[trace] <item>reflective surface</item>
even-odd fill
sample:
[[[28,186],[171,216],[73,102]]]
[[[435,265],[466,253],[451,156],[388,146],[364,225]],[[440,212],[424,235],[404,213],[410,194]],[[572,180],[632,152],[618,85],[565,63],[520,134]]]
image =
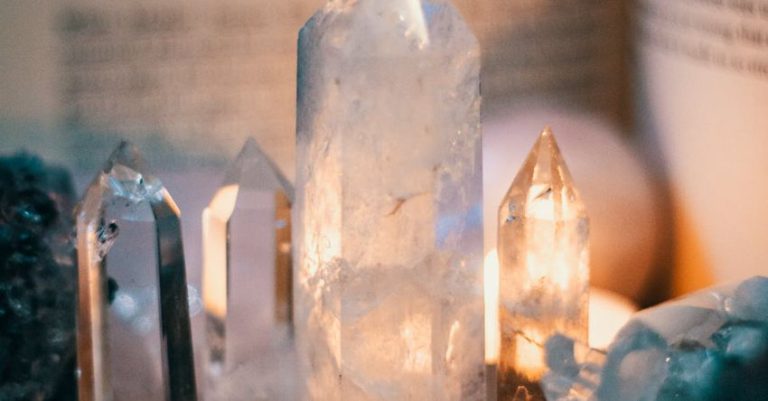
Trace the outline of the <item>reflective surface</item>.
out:
[[[109,328],[107,310],[107,270],[109,263],[105,260],[118,232],[120,222],[105,219],[107,214],[129,221],[146,219],[146,213],[141,213],[148,207],[154,220],[156,255],[155,265],[159,290],[160,348],[163,391],[167,400],[197,400],[191,339],[185,267],[178,208],[161,182],[148,173],[136,148],[124,141],[118,147],[89,187],[77,210],[78,299],[77,328],[78,341],[79,397],[80,401],[98,401],[115,399],[113,392],[109,340]]]
[[[294,189],[253,140],[249,140],[229,170],[225,180],[203,213],[203,284],[206,314],[207,350],[206,373],[208,377],[206,392],[208,399],[261,399],[280,400],[291,399],[290,391],[275,380],[265,378],[275,371],[275,365],[288,365],[291,358],[288,354],[290,345],[292,297],[291,275],[291,201]],[[269,363],[273,364],[272,372],[264,371]],[[245,371],[249,377],[247,383],[242,383]],[[230,389],[239,389],[239,394],[229,394]]]
[[[544,129],[501,204],[498,217],[498,251],[500,266],[500,318],[501,344],[498,369],[498,395],[500,400],[515,400],[520,399],[545,400],[539,382],[546,369],[543,346],[547,338],[557,332],[567,335],[584,343],[588,342],[588,283],[589,279],[588,252],[589,229],[586,212],[552,134],[549,129]]]

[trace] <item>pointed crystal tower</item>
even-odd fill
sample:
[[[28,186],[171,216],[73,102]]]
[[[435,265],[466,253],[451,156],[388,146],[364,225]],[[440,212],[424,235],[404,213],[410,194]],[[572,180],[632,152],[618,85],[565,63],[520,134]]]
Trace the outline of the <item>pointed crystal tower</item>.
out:
[[[161,372],[163,391],[167,400],[196,400],[196,392],[184,258],[178,208],[168,192],[159,180],[149,174],[137,149],[127,142],[122,142],[111,156],[102,171],[95,177],[77,208],[76,216],[78,273],[77,348],[79,401],[108,401],[114,399],[112,370],[114,365],[110,359],[110,344],[107,305],[107,269],[113,264],[108,255],[117,234],[118,221],[133,221],[144,218],[141,210],[148,209],[154,222],[156,255],[155,268],[159,291],[160,347],[162,366],[144,368],[149,370],[157,369]]]
[[[484,399],[483,354],[481,138],[479,120],[479,53],[477,41],[449,2],[437,0],[334,0],[312,17],[300,32],[298,83],[296,242],[296,337],[307,385],[305,400],[398,401],[404,400],[467,401]]]
[[[287,342],[291,329],[292,295],[291,280],[291,205],[293,198],[293,187],[253,139],[249,139],[228,172],[224,181],[203,213],[203,291],[207,322],[208,359],[207,363],[208,385],[213,389],[239,366],[261,359],[268,358],[278,344]]]
[[[541,401],[545,400],[539,382],[546,367],[543,347],[547,339],[557,332],[587,344],[588,314],[588,286],[589,274],[588,257],[589,223],[584,206],[577,192],[551,131],[547,128],[543,131],[502,202],[499,210],[498,251],[500,266],[500,316],[501,344],[498,369],[498,396],[500,401],[523,399]]]

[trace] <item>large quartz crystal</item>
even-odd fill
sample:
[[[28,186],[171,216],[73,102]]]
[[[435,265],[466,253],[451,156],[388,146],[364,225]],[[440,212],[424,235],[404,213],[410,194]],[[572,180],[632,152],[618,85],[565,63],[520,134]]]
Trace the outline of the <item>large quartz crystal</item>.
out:
[[[178,208],[162,183],[148,172],[136,148],[123,141],[88,188],[76,211],[78,277],[77,344],[79,401],[102,401],[129,399],[167,399],[176,401],[197,399],[191,339],[185,266]],[[159,324],[149,319],[155,315],[141,316],[133,327],[138,331],[150,333],[159,326],[156,350],[130,349],[133,354],[148,352],[148,360],[157,361],[125,372],[122,359],[111,360],[110,353],[115,342],[110,340],[109,329],[107,269],[126,284],[135,284],[142,279],[157,280],[144,288],[153,290],[159,300]],[[115,301],[115,313],[120,314],[138,308],[136,293],[127,286],[119,291],[124,299]],[[153,391],[151,382],[141,379],[145,374],[149,378],[162,377],[159,390]],[[152,274],[139,275],[135,273],[149,266]],[[112,247],[115,241],[129,246],[130,252],[120,246]],[[130,381],[125,390],[113,384]],[[123,371],[123,375],[116,379],[112,373]],[[148,393],[133,393],[145,388]],[[118,228],[122,238],[117,238]]]
[[[483,352],[481,173],[479,110],[479,54],[475,38],[451,4],[437,0],[335,0],[311,18],[299,34],[298,165],[295,238],[297,245],[296,334],[307,385],[305,399],[327,401],[480,400],[484,399]]]
[[[291,360],[290,334],[291,324],[291,204],[293,197],[292,186],[254,140],[250,139],[246,143],[209,205],[203,212],[204,264],[203,268],[204,298],[207,320],[208,357],[207,362],[207,399],[238,400],[285,400],[291,398],[283,376],[296,380],[292,373],[284,372],[280,367],[288,367]]]
[[[546,368],[543,347],[546,339],[558,332],[585,344],[588,340],[588,219],[584,208],[550,129],[544,129],[502,202],[499,210],[498,237],[498,251],[500,267],[499,312],[501,339],[498,367],[498,396],[500,400],[545,400],[539,382]]]
[[[549,401],[744,401],[768,400],[768,321],[768,277],[754,277],[738,284],[710,289],[641,312],[624,327],[608,350],[607,356],[600,358],[593,349],[581,357],[572,340],[558,336],[551,338],[547,345],[549,372],[543,382]]]

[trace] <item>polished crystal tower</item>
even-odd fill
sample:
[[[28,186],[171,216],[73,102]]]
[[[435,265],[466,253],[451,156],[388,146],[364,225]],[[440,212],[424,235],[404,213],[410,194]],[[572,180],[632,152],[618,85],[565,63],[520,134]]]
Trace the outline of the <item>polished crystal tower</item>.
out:
[[[327,401],[484,400],[483,354],[481,138],[479,120],[479,52],[476,40],[454,8],[445,1],[409,0],[335,0],[313,16],[301,30],[299,39],[296,231],[296,336],[306,384],[305,400]]]
[[[107,302],[107,270],[112,263],[107,256],[114,241],[121,241],[117,236],[119,224],[144,218],[143,213],[147,212],[154,221],[155,249],[146,249],[148,253],[155,254],[155,273],[158,283],[161,355],[162,367],[144,367],[159,370],[162,374],[164,399],[176,401],[196,400],[196,391],[184,256],[178,208],[162,183],[148,172],[137,149],[124,141],[113,153],[103,169],[90,184],[76,211],[76,237],[78,272],[77,350],[79,401],[109,401],[116,398],[112,386],[109,331]]]
[[[546,368],[544,357],[544,344],[550,336],[560,333],[582,343],[587,343],[588,326],[589,236],[589,224],[584,205],[580,199],[551,131],[547,128],[543,131],[501,203],[498,219],[498,251],[500,267],[500,316],[501,344],[498,367],[498,396],[501,401],[514,400],[545,401],[539,382]]]
[[[213,390],[222,382],[235,380],[227,377],[235,370],[245,365],[252,365],[259,360],[276,359],[272,354],[287,341],[291,330],[292,293],[291,280],[291,205],[293,198],[293,188],[269,157],[262,151],[253,139],[249,139],[227,173],[224,181],[203,213],[203,292],[207,321],[207,356],[208,390]],[[270,400],[276,400],[277,395],[271,395]]]

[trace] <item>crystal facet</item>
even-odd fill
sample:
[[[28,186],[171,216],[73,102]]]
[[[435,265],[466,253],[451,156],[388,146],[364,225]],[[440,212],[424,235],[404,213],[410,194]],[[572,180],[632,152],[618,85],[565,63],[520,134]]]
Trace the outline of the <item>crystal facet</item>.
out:
[[[710,289],[640,312],[624,327],[610,347],[597,390],[588,396],[576,399],[607,401],[615,400],[688,401],[714,401],[718,400],[747,401],[768,399],[768,324],[768,277],[757,276],[734,285]]]
[[[479,50],[475,39],[453,7],[445,1],[411,0],[332,1],[302,28],[299,44],[297,223],[296,327],[299,354],[307,379],[306,400],[341,400],[484,400],[480,128],[479,123]]]
[[[768,277],[757,276],[737,284],[708,289],[640,312],[621,330],[605,355],[590,350],[584,358],[567,358],[579,353],[572,340],[561,336],[551,337],[547,344],[549,372],[542,381],[549,401],[701,401],[748,401],[768,399],[768,353]],[[567,357],[554,358],[548,354],[553,353]]]
[[[287,359],[286,351],[291,327],[292,294],[291,281],[291,205],[293,198],[293,187],[253,140],[249,139],[228,172],[223,184],[203,213],[204,261],[203,271],[204,299],[207,318],[207,337],[208,345],[207,372],[209,377],[207,393],[211,399],[228,392],[230,387],[238,387],[244,397],[247,383],[234,383],[239,377],[250,382],[253,392],[263,393],[266,400],[286,399],[284,392],[275,388],[277,384],[254,379],[268,377],[277,362],[284,365]],[[273,360],[272,366],[258,365],[259,361]],[[251,372],[251,374],[233,374],[237,369]],[[228,393],[224,399],[235,400]]]
[[[541,385],[548,401],[590,401],[600,381],[600,377],[606,358],[605,351],[591,348],[568,337],[561,334],[556,334],[548,338],[545,346],[546,350],[546,358],[548,370],[541,380]]]
[[[79,401],[107,401],[113,399],[110,353],[107,307],[108,287],[106,269],[112,263],[108,254],[117,234],[117,223],[108,218],[114,217],[122,221],[153,220],[157,260],[155,264],[159,290],[159,311],[161,336],[159,340],[162,366],[146,367],[147,370],[156,369],[162,373],[165,398],[172,400],[197,400],[192,349],[185,267],[178,207],[160,181],[148,173],[136,148],[123,141],[110,157],[105,167],[95,178],[78,206],[76,214],[78,273],[77,347]],[[128,255],[129,259],[140,255]]]
[[[498,395],[500,400],[512,400],[524,387],[531,400],[545,400],[539,382],[545,370],[544,342],[555,333],[564,334],[582,343],[587,343],[588,315],[588,221],[584,207],[574,187],[573,182],[550,130],[545,128],[502,202],[499,210],[498,251],[500,266],[500,315],[501,345],[498,369]]]

